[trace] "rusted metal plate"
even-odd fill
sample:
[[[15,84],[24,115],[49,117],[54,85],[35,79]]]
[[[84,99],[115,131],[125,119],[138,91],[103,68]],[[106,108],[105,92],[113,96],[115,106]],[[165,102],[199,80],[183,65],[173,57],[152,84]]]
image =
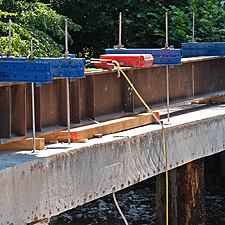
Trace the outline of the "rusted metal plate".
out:
[[[11,103],[12,111],[13,113],[11,114],[12,118],[12,124],[11,122],[12,132],[13,134],[21,136],[26,136],[27,130],[27,125],[26,121],[27,117],[26,112],[26,85],[24,84],[19,84],[17,85],[12,85],[11,88]]]
[[[31,84],[29,83],[24,84],[26,85],[26,95],[25,99],[26,103],[26,112],[27,120],[26,118],[27,126],[26,124],[27,128],[27,131],[31,131],[32,129],[32,110],[31,106],[32,108],[31,97],[32,97],[31,94]]]
[[[95,118],[95,100],[96,100],[95,96],[96,84],[95,80],[95,76],[90,76],[86,77],[86,117],[87,117],[94,120]],[[100,86],[99,88],[101,88]]]
[[[133,83],[135,87],[139,93],[145,101],[151,107],[152,104],[164,102],[166,101],[166,73],[165,66],[159,66],[157,67],[152,67],[151,69],[147,68],[139,69],[134,71],[134,74]],[[143,105],[136,95],[135,95],[134,99],[135,103],[135,108],[139,107]]]
[[[122,104],[121,87],[121,80],[117,78],[117,72],[115,71],[105,75],[105,76],[100,74],[96,76],[95,81],[95,108],[96,116],[104,115],[113,113],[118,112],[122,112],[123,108]]]
[[[132,89],[122,74],[121,73],[121,78],[117,78],[121,80],[121,86],[122,102],[123,108],[122,108],[124,112],[128,112],[133,113],[134,111],[134,95],[135,95]],[[133,83],[134,79],[133,76],[133,70],[130,70],[126,72],[126,74],[129,80]]]
[[[0,137],[3,138],[10,138],[11,136],[11,112],[12,114],[11,107],[11,86],[5,86],[0,88],[0,125]]]
[[[80,123],[81,119],[81,105],[80,100],[81,96],[80,89],[80,80],[82,80],[78,78],[73,82],[71,84],[70,98],[71,102],[71,122],[76,123]]]
[[[42,104],[41,97],[42,89],[38,88],[40,87],[35,87],[35,130],[41,132],[42,128]]]
[[[39,89],[41,93],[40,104],[41,107],[40,110],[42,121],[42,127],[54,126],[55,125],[59,124],[59,108],[62,108],[59,104],[60,100],[58,100],[59,97],[65,99],[66,96],[63,96],[63,94],[66,95],[66,93],[63,93],[62,96],[58,95],[58,83],[62,82],[63,79],[54,79],[51,84],[48,85],[44,84],[40,87],[39,87],[35,89]],[[37,107],[38,107],[37,103],[36,106]],[[66,112],[66,108],[63,109],[65,109]]]
[[[56,104],[58,108],[57,107],[58,113],[58,124],[62,126],[67,126],[67,110],[66,89],[66,78],[57,80],[57,102],[54,104]]]

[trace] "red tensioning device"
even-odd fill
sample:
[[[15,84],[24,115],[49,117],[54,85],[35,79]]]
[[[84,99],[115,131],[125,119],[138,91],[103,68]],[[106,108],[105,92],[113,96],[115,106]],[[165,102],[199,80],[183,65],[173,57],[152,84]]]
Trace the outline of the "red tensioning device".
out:
[[[104,60],[101,60],[94,62],[94,64],[96,68],[100,68],[104,69],[113,70],[115,65],[112,63],[112,60],[106,60],[108,59]]]
[[[102,60],[104,59],[113,60],[117,61],[120,65],[122,67],[148,67],[152,66],[154,58],[153,57],[151,54],[104,54],[106,55],[101,55],[100,58]]]

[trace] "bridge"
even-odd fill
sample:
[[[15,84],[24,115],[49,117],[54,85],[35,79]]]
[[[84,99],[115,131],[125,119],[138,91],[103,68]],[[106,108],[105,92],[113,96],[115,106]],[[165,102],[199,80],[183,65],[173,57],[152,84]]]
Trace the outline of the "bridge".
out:
[[[0,117],[2,122],[0,126],[0,156],[0,193],[1,197],[0,214],[0,224],[16,224],[43,223],[48,224],[51,217],[60,213],[142,181],[157,175],[157,208],[159,224],[165,224],[165,170],[169,169],[169,219],[172,224],[204,224],[204,157],[221,152],[221,161],[225,161],[224,151],[225,147],[225,106],[221,103],[225,102],[225,88],[224,70],[225,58],[221,56],[183,58],[182,64],[169,69],[170,103],[170,119],[168,123],[166,116],[166,66],[156,66],[140,68],[127,68],[123,69],[142,97],[155,112],[159,112],[165,130],[167,146],[167,167],[163,146],[163,133],[161,128],[143,106],[123,77],[117,78],[117,71],[104,71],[89,72],[85,74],[86,78],[77,79],[70,83],[71,115],[72,122],[71,136],[72,144],[65,143],[67,138],[66,101],[66,86],[65,79],[56,78],[50,83],[35,88],[37,137],[45,141],[45,149],[32,153],[28,145],[24,144],[30,142],[26,139],[31,137],[32,120],[31,113],[30,85],[19,83],[0,83]]]

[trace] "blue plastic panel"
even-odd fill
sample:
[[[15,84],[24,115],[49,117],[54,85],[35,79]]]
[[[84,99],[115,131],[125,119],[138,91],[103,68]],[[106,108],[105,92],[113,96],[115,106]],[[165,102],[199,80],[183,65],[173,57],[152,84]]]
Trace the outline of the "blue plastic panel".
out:
[[[224,56],[225,54],[225,42],[218,42],[200,43],[193,43],[189,42],[191,43],[183,43],[181,44],[182,48],[182,57],[188,57],[205,56]]]
[[[35,58],[35,61],[38,62],[46,62],[50,63],[51,72],[51,76],[53,77],[70,78],[83,78],[84,76],[84,59],[82,58]]]
[[[36,83],[38,82],[43,83],[47,83],[51,82],[50,64],[48,63],[40,63],[27,61],[7,60],[2,60],[1,58],[0,63],[0,81],[9,82],[32,82]]]
[[[152,54],[152,55],[154,58],[153,65],[180,65],[181,63],[181,49],[106,49],[106,54]]]

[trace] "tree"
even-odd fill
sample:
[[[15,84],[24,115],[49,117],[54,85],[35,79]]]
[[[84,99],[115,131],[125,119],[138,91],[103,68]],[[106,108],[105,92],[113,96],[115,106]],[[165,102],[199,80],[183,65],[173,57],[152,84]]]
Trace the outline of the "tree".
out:
[[[128,48],[160,48],[164,47],[165,39],[165,12],[168,12],[169,18],[169,44],[173,45],[177,48],[181,48],[181,43],[186,42],[192,38],[192,12],[196,10],[196,28],[195,35],[197,41],[225,41],[224,33],[225,25],[225,19],[224,8],[218,0],[193,0],[187,1],[181,0],[171,0],[167,1],[161,0],[107,0],[103,1],[99,0],[90,1],[84,0],[51,0],[51,7],[58,12],[71,18],[82,26],[82,31],[71,33],[74,39],[74,43],[71,47],[73,51],[83,56],[92,56],[97,57],[101,54],[105,54],[105,48],[111,48],[118,43],[118,22],[119,12],[122,12],[123,17],[122,32],[122,43]]]
[[[33,46],[39,46],[40,50],[35,52],[35,56],[48,57],[57,57],[61,56],[64,49],[64,35],[65,19],[68,19],[68,29],[75,31],[79,31],[81,27],[65,16],[59,14],[54,11],[48,7],[44,4],[39,2],[31,3],[24,1],[4,0],[0,0],[0,11],[1,15],[0,28],[0,49],[2,53],[8,51],[8,44],[9,40],[8,36],[9,24],[9,19],[13,20],[12,21],[11,36],[12,36],[11,43],[11,52],[17,55],[25,55],[25,51],[30,52],[30,40],[33,39]],[[71,36],[69,34],[69,42],[72,44],[73,41]]]

